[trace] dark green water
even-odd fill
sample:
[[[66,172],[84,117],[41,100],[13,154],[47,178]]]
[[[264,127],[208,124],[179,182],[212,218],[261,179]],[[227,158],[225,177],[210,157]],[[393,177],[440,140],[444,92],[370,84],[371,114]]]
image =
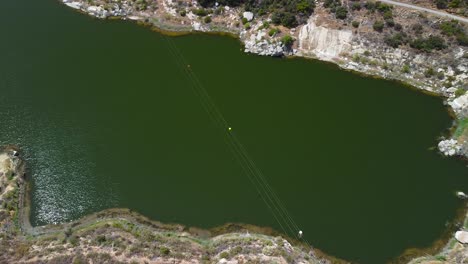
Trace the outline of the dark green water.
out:
[[[241,222],[270,227],[282,231],[260,198],[223,140],[224,131],[219,130],[210,119],[190,87],[191,83],[178,67],[161,35],[127,22],[117,21],[99,21],[78,13],[52,0],[0,1],[0,144],[18,144],[24,151],[32,173],[33,185],[33,225],[62,222],[109,207],[128,207],[158,220],[210,228],[227,222]],[[455,190],[467,190],[467,169],[462,161],[444,158],[429,148],[436,145],[436,140],[452,123],[441,99],[425,95],[392,82],[363,78],[322,63],[298,59],[284,60],[247,55],[241,52],[238,41],[223,37],[196,35],[173,39],[245,147],[312,244],[332,255],[364,263],[382,263],[402,253],[405,248],[427,246],[440,236],[461,204],[454,195]]]

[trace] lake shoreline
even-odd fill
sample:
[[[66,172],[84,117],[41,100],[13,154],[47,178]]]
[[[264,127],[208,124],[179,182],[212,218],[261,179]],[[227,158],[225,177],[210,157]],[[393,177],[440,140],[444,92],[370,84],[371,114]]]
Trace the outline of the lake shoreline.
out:
[[[438,148],[443,155],[468,158],[468,112],[468,93],[461,88],[455,89],[455,82],[462,82],[468,77],[468,60],[459,57],[458,53],[466,52],[465,47],[453,47],[452,50],[460,49],[457,54],[451,50],[453,58],[447,58],[447,64],[458,56],[459,67],[454,71],[461,71],[460,74],[447,73],[443,79],[424,77],[427,64],[431,61],[437,61],[446,53],[436,52],[429,54],[422,54],[410,49],[404,49],[382,48],[381,39],[364,35],[356,36],[348,30],[341,29],[341,27],[331,26],[333,19],[325,15],[322,7],[318,6],[306,25],[300,25],[294,28],[277,27],[279,33],[269,37],[263,25],[269,21],[268,14],[261,17],[256,17],[248,22],[249,28],[239,25],[238,18],[242,16],[243,7],[226,7],[222,13],[209,15],[213,20],[209,23],[204,23],[201,18],[193,14],[193,9],[178,7],[169,0],[155,0],[153,9],[139,10],[126,1],[119,5],[109,6],[101,3],[101,0],[94,0],[86,2],[82,0],[59,0],[65,5],[98,19],[119,19],[135,22],[161,34],[172,37],[193,34],[212,34],[233,37],[239,40],[244,52],[264,56],[313,59],[324,62],[333,64],[343,70],[349,71],[367,77],[378,78],[396,82],[429,95],[441,97],[455,121],[451,130],[453,134],[439,138]],[[319,32],[327,39],[337,39],[325,45],[335,47],[310,46],[307,41],[316,42],[321,42],[323,37],[310,39],[313,32]],[[290,35],[296,40],[290,48],[284,45],[281,38]],[[450,72],[453,66],[440,62],[434,66],[441,67],[437,71],[441,74],[441,68],[448,67]],[[411,71],[398,69],[401,65],[406,66],[410,65]],[[395,13],[404,13],[405,9],[394,7]],[[419,60],[420,64],[409,65],[408,61]],[[177,10],[184,10],[188,15],[180,16]],[[454,79],[451,87],[446,87],[449,79]],[[345,38],[339,36],[348,33],[352,35]],[[323,25],[319,25],[319,20],[327,20]],[[378,57],[393,58],[379,61]],[[426,18],[435,20],[438,18],[429,16]],[[368,50],[372,48],[376,50],[374,54]],[[354,49],[360,51],[353,54]]]
[[[115,213],[112,219],[116,219],[121,217],[125,217],[127,213],[125,210],[119,209],[114,209],[115,211],[112,210],[108,212],[110,213]],[[342,68],[344,69],[360,73],[360,74],[364,74],[369,77],[368,73],[364,73],[356,70],[354,69]],[[61,230],[56,232],[59,232],[66,233],[67,230],[63,228],[66,228],[64,227],[60,229],[57,230]],[[298,55],[290,54],[284,54],[288,57],[293,57]],[[428,91],[424,89],[422,89],[422,91],[426,91],[430,93],[434,93],[432,91]],[[380,78],[385,78],[379,75],[374,75],[376,76]],[[73,240],[72,237],[69,237],[67,241],[69,240]],[[439,93],[435,93],[435,95],[437,95],[441,96],[441,94]],[[26,202],[26,206],[22,207],[24,208],[28,208],[27,203]],[[335,63],[331,62],[334,64],[336,64],[341,67],[340,64]],[[26,195],[30,192],[25,191]],[[23,213],[27,214],[28,212],[26,211]],[[23,224],[23,227],[27,225],[25,224]],[[221,34],[219,33],[213,33],[216,34]],[[109,211],[107,211],[106,209],[105,213]],[[203,33],[201,34],[205,34],[207,33]],[[301,57],[303,56],[299,56],[297,57]],[[81,218],[79,219],[83,219],[85,218]],[[70,243],[72,242],[74,241],[70,241]],[[374,76],[373,75],[369,75],[372,76]],[[414,86],[409,86],[412,87]],[[94,221],[96,220],[91,220]],[[415,85],[414,87],[416,87]],[[27,189],[26,187],[25,189]],[[130,213],[129,211],[128,213]],[[99,214],[98,212],[97,214]],[[73,223],[75,223],[74,221]],[[425,253],[427,253],[426,251]],[[26,200],[27,202],[27,199]],[[120,210],[122,211],[119,211]],[[21,217],[20,218],[21,220]]]
[[[27,165],[23,159],[19,148],[14,146],[0,147],[0,155],[8,155],[12,165],[10,169],[13,176],[10,181],[0,181],[18,187],[11,190],[17,194],[9,195],[18,199],[12,201],[18,204],[8,213],[12,218],[1,219],[0,227],[11,226],[4,239],[0,240],[0,245],[5,242],[10,248],[10,253],[2,257],[8,261],[24,261],[24,257],[37,259],[39,252],[23,251],[18,259],[18,253],[11,248],[41,248],[56,253],[39,257],[42,261],[53,261],[58,255],[62,258],[71,257],[70,261],[75,259],[70,251],[79,252],[84,259],[99,261],[100,259],[94,259],[96,253],[86,251],[88,244],[79,239],[86,234],[86,241],[98,240],[115,233],[115,226],[126,235],[136,236],[132,244],[143,239],[137,235],[143,232],[151,232],[152,236],[170,235],[175,241],[186,240],[204,241],[197,246],[213,243],[214,240],[227,239],[222,243],[233,244],[228,251],[225,246],[219,245],[218,253],[209,255],[210,260],[219,260],[228,257],[232,259],[247,256],[237,249],[238,243],[242,243],[243,248],[249,248],[247,259],[254,260],[259,256],[266,255],[262,247],[269,247],[273,242],[278,249],[282,242],[285,248],[282,254],[272,253],[270,261],[276,260],[280,263],[289,263],[288,256],[296,260],[301,260],[305,263],[323,263],[351,263],[326,254],[318,249],[309,247],[308,243],[284,235],[271,228],[239,223],[229,223],[208,229],[189,227],[174,223],[163,223],[152,220],[132,210],[123,208],[113,208],[104,210],[84,216],[76,220],[59,224],[33,227],[30,223],[30,212],[31,202],[30,198],[31,184],[27,170]],[[457,216],[446,230],[440,239],[434,241],[429,248],[409,248],[400,256],[390,261],[390,263],[425,263],[420,261],[434,261],[442,257],[460,254],[460,247],[464,247],[453,238],[453,232],[459,229],[458,223],[464,222],[464,226],[468,226],[468,204],[458,211]],[[110,259],[127,262],[132,261],[148,261],[152,263],[166,263],[175,260],[178,252],[183,252],[188,249],[171,246],[174,240],[166,246],[172,252],[166,256],[158,256],[155,261],[148,257],[129,253],[130,257],[121,257],[124,253],[113,248],[107,248],[105,244],[94,249],[99,252],[98,256],[106,255]],[[191,260],[203,260],[206,255],[191,256]],[[57,242],[67,250],[63,252],[57,253]],[[265,244],[258,249],[258,240]],[[9,190],[4,186],[0,186],[0,190]],[[252,255],[253,248],[257,248],[257,252]],[[139,226],[138,231],[134,230],[134,226]],[[145,243],[153,243],[151,239]],[[82,255],[83,250],[88,253]]]
[[[288,259],[300,260],[304,263],[323,263],[319,261],[331,261],[331,263],[349,263],[343,260],[327,255],[318,249],[310,248],[306,242],[287,237],[271,228],[239,223],[229,223],[208,229],[186,226],[174,223],[162,223],[148,218],[134,211],[124,208],[113,208],[86,215],[76,220],[64,223],[33,227],[30,222],[30,187],[31,183],[27,171],[27,166],[21,155],[18,147],[10,146],[0,147],[0,155],[8,155],[8,164],[14,164],[8,169],[14,176],[9,180],[0,182],[8,184],[4,186],[0,186],[0,190],[8,190],[7,186],[16,186],[8,196],[17,197],[13,202],[17,204],[9,213],[10,217],[0,220],[0,226],[4,231],[6,226],[10,226],[4,238],[0,240],[0,245],[7,246],[11,249],[0,257],[0,261],[14,262],[31,260],[40,261],[58,261],[66,259],[75,261],[76,257],[70,251],[80,254],[82,260],[102,261],[103,256],[113,261],[131,262],[170,263],[177,260],[181,263],[191,263],[206,260],[240,258],[246,260],[254,260],[261,255],[263,261],[278,261],[278,263],[289,263]],[[126,252],[125,248],[120,251],[103,243],[102,247],[87,250],[88,243],[75,241],[87,233],[87,241],[101,239],[110,235],[114,238],[118,228],[122,236],[134,236],[133,244],[138,243],[155,244],[155,237],[171,236],[170,241],[164,241],[165,246],[158,245],[160,252],[168,252],[150,257],[141,252]],[[194,244],[189,247],[200,247],[194,255],[188,258],[184,255],[188,249],[176,244],[189,241]],[[204,250],[208,251],[218,250],[218,254],[208,253],[198,254]],[[54,254],[41,254],[41,248]],[[269,253],[265,253],[264,247],[273,247]],[[64,248],[51,250],[58,243]],[[151,239],[140,237],[144,231]],[[218,247],[211,248],[216,241]],[[98,230],[97,235],[89,232]],[[259,250],[259,243],[264,243]],[[210,247],[209,250],[203,247]]]

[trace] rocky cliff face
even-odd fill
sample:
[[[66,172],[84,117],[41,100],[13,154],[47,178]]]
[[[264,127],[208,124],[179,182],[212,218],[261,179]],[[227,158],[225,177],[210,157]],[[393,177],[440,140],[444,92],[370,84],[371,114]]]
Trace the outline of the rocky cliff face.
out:
[[[307,57],[313,57],[328,61],[333,61],[338,58],[339,58],[344,54],[351,52],[352,47],[351,43],[353,35],[351,30],[347,29],[340,30],[327,28],[323,26],[317,26],[315,23],[315,18],[311,17],[306,25],[302,26],[299,31],[297,42],[298,42],[297,55]]]

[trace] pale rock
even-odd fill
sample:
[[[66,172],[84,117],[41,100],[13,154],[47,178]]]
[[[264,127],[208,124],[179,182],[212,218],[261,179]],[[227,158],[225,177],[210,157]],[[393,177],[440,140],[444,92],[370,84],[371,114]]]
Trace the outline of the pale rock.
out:
[[[468,109],[468,93],[465,93],[465,94],[458,97],[453,100],[448,102],[448,103],[453,109],[456,114],[461,114],[464,109]]]
[[[461,150],[461,147],[455,139],[447,139],[449,140],[444,140],[440,142],[439,141],[438,147],[439,149],[444,155],[449,156],[453,156],[459,154]]]
[[[251,12],[243,12],[243,18],[246,18],[248,21],[252,21],[254,16],[255,15]]]
[[[320,59],[330,61],[336,58],[338,58],[341,53],[351,51],[352,30],[343,30],[331,29],[316,25],[313,19],[311,18],[306,25],[302,26],[299,32],[299,36],[298,40],[299,46],[298,50],[300,54],[310,55],[314,55]]]
[[[461,243],[465,244],[468,243],[468,232],[464,231],[457,231],[455,234],[455,238]]]

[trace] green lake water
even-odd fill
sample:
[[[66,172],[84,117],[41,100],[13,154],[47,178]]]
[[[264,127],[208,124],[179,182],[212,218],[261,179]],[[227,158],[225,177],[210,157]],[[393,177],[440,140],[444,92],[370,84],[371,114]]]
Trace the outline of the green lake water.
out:
[[[227,131],[219,129],[209,117],[192,88],[193,84],[182,71],[163,36],[132,23],[121,21],[100,21],[79,13],[53,0],[0,1],[0,144],[18,144],[24,152],[32,177],[32,224],[39,225],[68,221],[105,208],[128,207],[156,220],[208,228],[228,222],[239,222],[271,227],[284,233],[269,211],[224,141]],[[312,245],[332,255],[362,263],[383,263],[401,254],[406,248],[427,246],[440,237],[463,203],[453,195],[456,190],[468,191],[466,162],[444,158],[433,149],[439,137],[453,124],[440,98],[428,96],[393,82],[366,78],[339,70],[334,66],[310,60],[270,58],[244,54],[238,41],[227,37],[193,35],[172,39],[238,138]]]

